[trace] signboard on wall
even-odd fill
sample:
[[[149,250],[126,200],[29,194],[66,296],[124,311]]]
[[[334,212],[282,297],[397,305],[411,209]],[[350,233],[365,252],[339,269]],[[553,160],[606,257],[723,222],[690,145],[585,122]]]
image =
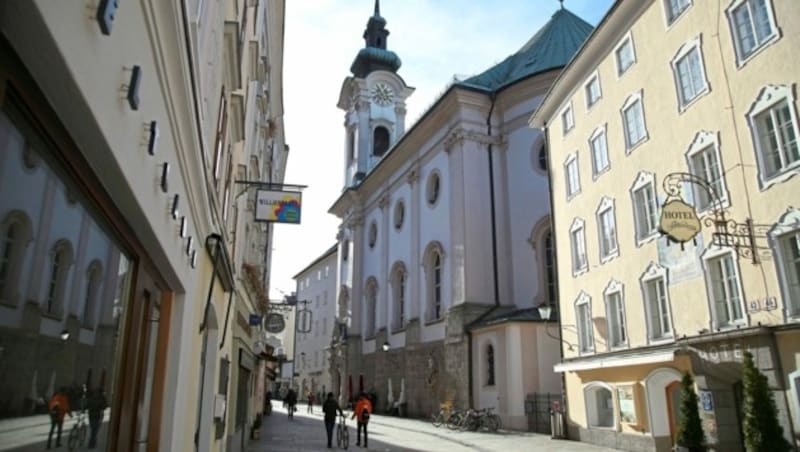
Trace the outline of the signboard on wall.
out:
[[[296,191],[268,190],[263,189],[256,192],[255,221],[260,222],[271,222],[280,223],[299,224],[301,216],[301,193]]]

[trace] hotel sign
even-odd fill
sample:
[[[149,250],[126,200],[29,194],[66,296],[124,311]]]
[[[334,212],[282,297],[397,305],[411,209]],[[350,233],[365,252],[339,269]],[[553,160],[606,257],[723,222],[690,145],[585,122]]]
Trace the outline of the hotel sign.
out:
[[[662,207],[662,211],[660,221],[660,230],[674,241],[682,243],[692,240],[701,230],[701,224],[694,207],[679,199],[673,199],[666,202]]]

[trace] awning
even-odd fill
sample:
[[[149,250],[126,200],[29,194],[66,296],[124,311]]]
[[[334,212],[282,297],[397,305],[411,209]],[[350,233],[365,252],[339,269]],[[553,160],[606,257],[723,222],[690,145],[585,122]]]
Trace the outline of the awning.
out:
[[[620,355],[606,356],[602,355],[573,360],[557,364],[553,367],[555,372],[564,372],[590,370],[605,368],[621,367],[674,361],[675,353],[678,349],[671,349],[652,352],[632,352]]]

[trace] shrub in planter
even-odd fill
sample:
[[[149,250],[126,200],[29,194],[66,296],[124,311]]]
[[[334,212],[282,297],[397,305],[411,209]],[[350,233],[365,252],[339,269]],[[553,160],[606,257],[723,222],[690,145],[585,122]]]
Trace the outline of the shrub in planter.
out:
[[[782,427],[778,421],[777,410],[772,392],[769,388],[767,379],[756,367],[751,353],[747,350],[744,354],[743,371],[743,430],[745,449],[749,452],[759,452],[763,451],[776,452],[790,451],[790,446],[784,438]]]
[[[692,377],[688,372],[684,374],[681,383],[681,403],[680,407],[681,419],[678,431],[676,445],[690,452],[705,452],[706,448],[704,442],[704,433],[699,415],[698,398],[694,388],[694,382]]]

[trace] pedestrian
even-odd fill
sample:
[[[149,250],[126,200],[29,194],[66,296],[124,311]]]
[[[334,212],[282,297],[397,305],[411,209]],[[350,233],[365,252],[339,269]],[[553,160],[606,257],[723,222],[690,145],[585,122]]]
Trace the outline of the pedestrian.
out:
[[[272,408],[271,401],[272,397],[272,393],[271,391],[267,391],[265,395],[264,410],[264,415],[270,415],[271,413]]]
[[[336,420],[336,415],[337,411],[341,416],[345,416],[339,405],[336,401],[332,392],[329,392],[326,399],[322,405],[322,409],[324,414],[324,419],[327,436],[327,447],[332,449],[332,439],[333,431]]]
[[[52,397],[49,402],[48,407],[50,413],[51,423],[51,428],[48,436],[47,449],[51,449],[52,435],[57,428],[56,447],[61,447],[60,440],[62,432],[64,418],[66,414],[73,416],[70,406],[66,388],[61,387]]]
[[[372,405],[365,393],[361,393],[357,402],[351,418],[357,418],[357,439],[356,446],[360,446],[360,441],[362,429],[363,429],[364,440],[363,447],[368,448],[367,431],[367,425],[373,409]]]
[[[313,393],[309,391],[308,393],[307,408],[307,413],[309,413],[313,414],[313,409],[314,397]]]
[[[293,413],[295,410],[295,406],[297,402],[297,394],[293,389],[289,389],[284,400],[288,410],[288,417],[293,419]]]
[[[90,432],[90,436],[88,446],[89,449],[94,449],[96,446],[98,433],[104,417],[104,412],[108,405],[104,392],[101,388],[97,388],[89,393],[87,404]]]

